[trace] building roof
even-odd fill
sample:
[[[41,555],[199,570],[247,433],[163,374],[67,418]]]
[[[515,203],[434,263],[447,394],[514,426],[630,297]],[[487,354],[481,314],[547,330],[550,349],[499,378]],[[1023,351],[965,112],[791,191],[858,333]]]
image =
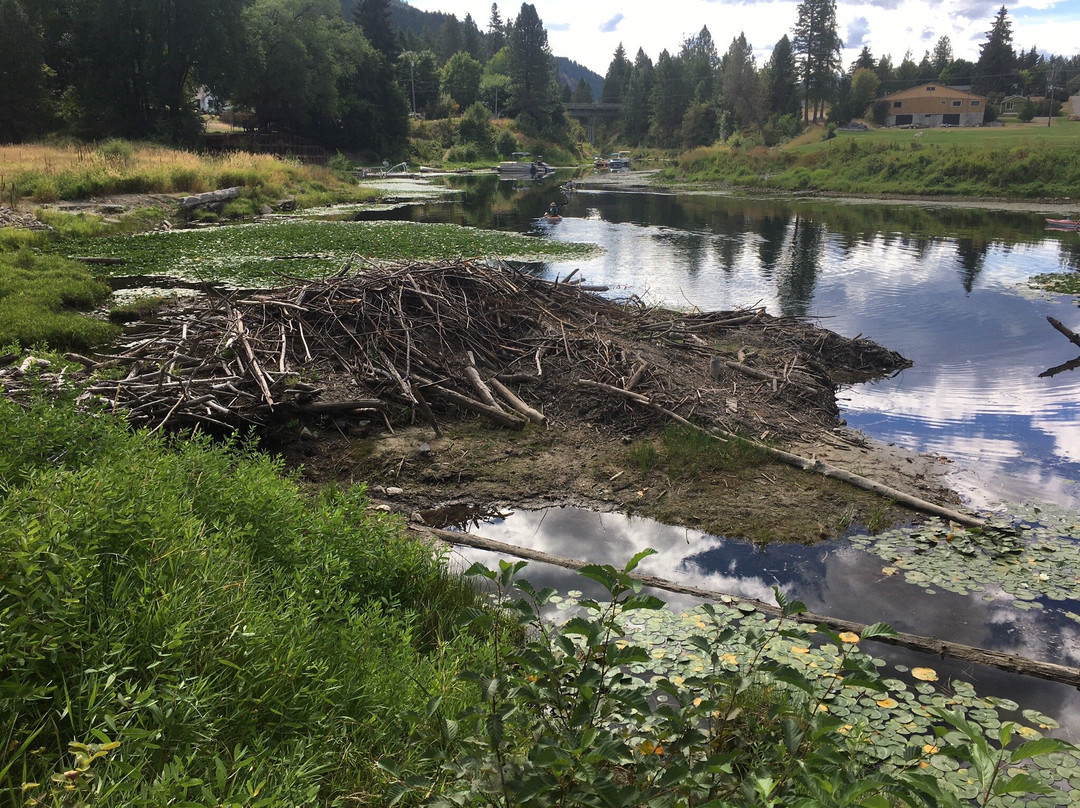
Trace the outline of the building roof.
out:
[[[928,83],[886,95],[885,99],[896,100],[917,99],[922,98],[939,97],[986,100],[983,96],[977,95],[963,90],[938,83]]]

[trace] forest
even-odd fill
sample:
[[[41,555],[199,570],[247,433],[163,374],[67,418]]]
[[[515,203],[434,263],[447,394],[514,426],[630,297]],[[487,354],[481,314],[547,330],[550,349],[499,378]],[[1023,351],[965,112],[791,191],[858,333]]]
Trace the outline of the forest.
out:
[[[843,66],[835,0],[802,0],[791,27],[760,65],[744,33],[736,33],[724,51],[706,24],[675,52],[663,51],[654,59],[639,47],[633,59],[620,43],[602,81],[566,56],[555,59],[535,5],[523,2],[515,17],[505,16],[494,2],[487,22],[416,10],[400,0],[125,0],[111,4],[81,0],[0,0],[0,142],[20,142],[57,134],[87,141],[118,137],[187,146],[197,143],[207,113],[225,113],[228,121],[247,130],[309,141],[359,157],[406,157],[411,119],[460,119],[464,126],[453,138],[478,144],[485,157],[500,150],[487,123],[492,117],[513,118],[520,131],[555,142],[571,142],[574,133],[563,103],[596,101],[621,105],[621,117],[600,133],[605,140],[629,145],[683,150],[731,141],[770,146],[790,140],[812,121],[884,120],[886,94],[931,81],[968,88],[993,100],[1022,95],[1021,118],[1058,113],[1061,101],[1080,90],[1080,56],[1064,57],[1014,45],[1010,18],[1004,6],[993,16],[976,62],[954,57],[951,40],[944,35],[919,60],[909,51],[898,61],[864,47],[852,64]]]

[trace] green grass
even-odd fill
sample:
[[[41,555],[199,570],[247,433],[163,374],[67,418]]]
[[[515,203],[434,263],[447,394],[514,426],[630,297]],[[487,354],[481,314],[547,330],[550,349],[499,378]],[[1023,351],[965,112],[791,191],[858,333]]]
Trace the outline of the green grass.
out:
[[[446,573],[440,554],[406,536],[396,518],[371,512],[361,488],[304,495],[278,462],[241,444],[215,445],[202,438],[179,444],[129,431],[111,418],[92,418],[53,402],[22,409],[0,398],[0,656],[0,802],[18,805],[33,797],[47,804],[156,805],[327,805],[347,794],[358,804],[385,804],[379,760],[407,763],[414,751],[402,720],[423,707],[427,692],[441,692],[460,706],[464,703],[453,677],[464,659],[484,659],[487,640],[457,634],[452,626],[476,600],[472,588]]]
[[[1080,122],[1056,121],[1052,127],[1005,126],[970,129],[880,130],[857,133],[841,133],[833,140],[804,143],[785,149],[753,149],[745,151],[721,147],[694,150],[681,156],[675,175],[683,179],[724,182],[740,186],[795,191],[821,191],[839,193],[1028,198],[1066,198],[1074,196],[1080,180]]]
[[[768,454],[748,441],[738,438],[718,440],[707,435],[696,429],[680,425],[674,425],[665,429],[661,436],[668,473],[673,479],[691,480],[719,472],[735,471],[771,461]]]
[[[88,272],[78,263],[54,256],[38,256],[26,250],[15,253],[0,253],[0,345],[15,343],[24,347],[45,344],[57,350],[85,350],[109,339],[118,332],[115,327],[99,319],[87,316],[85,312],[106,300],[111,293],[111,289]]]
[[[121,270],[124,274],[168,275],[188,280],[223,281],[244,284],[273,284],[285,277],[318,277],[338,270],[348,261],[361,258],[426,260],[492,256],[529,258],[555,256],[583,256],[596,249],[592,245],[571,244],[446,224],[420,224],[393,222],[353,222],[297,221],[273,222],[178,231],[147,233],[133,237],[116,237],[54,242],[48,249],[71,255],[118,257],[128,260]]]

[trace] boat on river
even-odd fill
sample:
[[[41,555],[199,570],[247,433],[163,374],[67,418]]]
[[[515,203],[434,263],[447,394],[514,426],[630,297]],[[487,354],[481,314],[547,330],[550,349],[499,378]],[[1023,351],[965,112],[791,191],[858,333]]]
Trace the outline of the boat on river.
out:
[[[513,160],[501,162],[497,169],[500,178],[517,179],[536,179],[543,178],[554,172],[554,168],[549,165],[539,158],[535,160],[531,159],[531,154],[527,152],[516,152],[512,154]]]
[[[1047,229],[1080,231],[1080,220],[1068,219],[1057,219],[1045,218]]]

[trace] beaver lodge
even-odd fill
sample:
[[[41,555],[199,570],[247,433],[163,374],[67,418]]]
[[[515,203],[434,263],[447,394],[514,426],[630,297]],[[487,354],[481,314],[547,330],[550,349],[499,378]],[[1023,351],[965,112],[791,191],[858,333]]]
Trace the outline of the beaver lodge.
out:
[[[759,438],[784,440],[836,424],[836,385],[891,373],[911,364],[904,358],[865,339],[847,339],[796,319],[771,317],[762,310],[684,313],[647,306],[635,297],[621,302],[600,297],[572,282],[551,282],[500,262],[461,261],[371,265],[269,291],[206,296],[191,308],[127,334],[112,354],[93,359],[94,369],[123,369],[119,378],[99,379],[84,395],[125,414],[137,425],[150,428],[230,430],[252,426],[264,431],[286,423],[375,418],[389,430],[418,420],[437,433],[449,421],[480,418],[505,429],[521,429],[526,423],[587,422],[636,433],[673,420]]]

